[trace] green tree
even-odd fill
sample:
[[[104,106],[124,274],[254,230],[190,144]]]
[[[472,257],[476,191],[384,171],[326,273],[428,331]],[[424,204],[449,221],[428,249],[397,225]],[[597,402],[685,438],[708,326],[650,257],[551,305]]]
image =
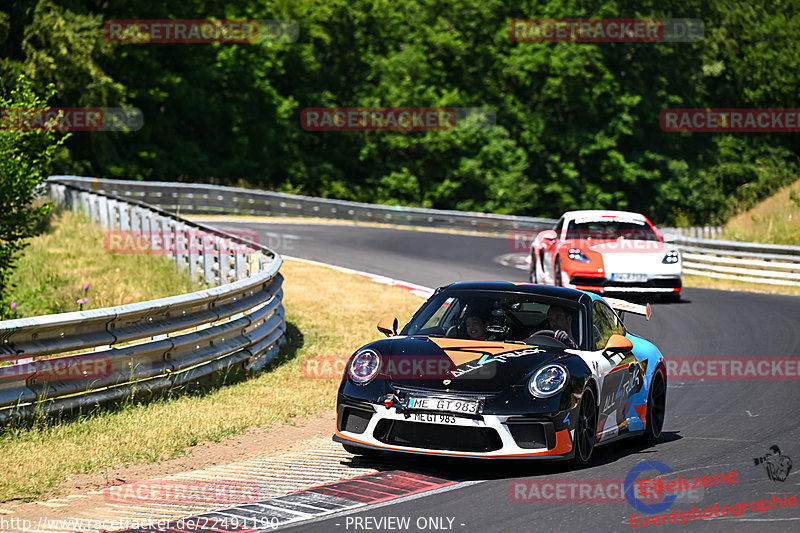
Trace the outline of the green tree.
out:
[[[27,244],[27,239],[34,235],[37,225],[50,210],[50,205],[37,197],[41,184],[49,176],[50,165],[55,153],[66,137],[47,130],[29,131],[6,115],[0,131],[0,318],[10,317],[11,287],[9,282],[15,262],[20,252]],[[44,109],[47,100],[56,94],[52,84],[43,97],[38,97],[33,90],[31,81],[23,76],[19,76],[16,87],[7,94],[0,94],[0,109]]]

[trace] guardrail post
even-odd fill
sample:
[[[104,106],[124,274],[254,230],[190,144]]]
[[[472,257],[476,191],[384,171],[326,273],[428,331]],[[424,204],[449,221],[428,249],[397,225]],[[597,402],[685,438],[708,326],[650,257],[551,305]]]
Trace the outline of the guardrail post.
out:
[[[78,194],[78,203],[79,201],[78,211],[88,215],[87,197],[86,193],[82,192]]]
[[[198,265],[199,261],[197,245],[197,238],[196,231],[191,229],[186,228],[188,251],[187,249],[188,257],[188,262],[191,280],[196,280],[198,275]]]
[[[153,229],[152,238],[153,246],[165,257],[169,257],[169,246],[167,242],[167,235],[164,230],[164,222],[165,218],[159,215],[155,215],[151,222],[152,228]]]
[[[203,243],[202,247],[203,253],[202,258],[204,280],[208,283],[214,285],[216,281],[213,271],[213,268],[216,251],[216,237],[209,234],[203,234]]]
[[[154,235],[152,219],[154,214],[149,210],[142,210],[142,234],[141,239],[148,241],[149,249],[147,253],[154,253]]]
[[[186,266],[187,260],[187,252],[185,228],[182,224],[176,222],[173,224],[175,240],[175,261],[178,268],[182,268]]]
[[[118,229],[119,225],[118,220],[118,210],[117,201],[113,199],[108,199],[108,230],[114,230]]]
[[[108,198],[104,196],[100,196],[98,199],[99,203],[99,221],[101,226],[107,230],[110,228],[108,210]]]
[[[242,279],[246,277],[246,255],[243,253],[237,250],[234,255],[234,259],[235,279],[237,280]]]
[[[137,237],[139,236],[140,232],[140,220],[139,211],[138,207],[131,207],[129,214],[129,221],[131,233]]]
[[[218,238],[217,245],[218,243],[218,263],[219,285],[228,284],[230,268],[230,252],[227,238]]]
[[[93,196],[87,195],[88,213],[87,213],[91,222],[97,224],[99,223],[99,214],[98,203],[97,199]]]
[[[81,209],[81,200],[82,202],[81,194],[80,192],[76,192],[74,196],[74,200],[72,204],[72,209],[75,214],[80,213]]]
[[[130,231],[130,204],[126,204],[119,205],[120,225],[120,231]]]

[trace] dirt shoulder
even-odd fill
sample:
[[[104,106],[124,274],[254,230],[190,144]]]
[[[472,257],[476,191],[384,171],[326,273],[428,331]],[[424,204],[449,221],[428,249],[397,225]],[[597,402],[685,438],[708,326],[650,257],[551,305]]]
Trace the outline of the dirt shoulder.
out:
[[[203,442],[187,450],[186,455],[157,463],[129,465],[119,464],[96,473],[74,475],[47,493],[47,497],[37,502],[8,501],[0,504],[0,515],[12,515],[23,518],[41,515],[41,502],[50,499],[85,494],[89,491],[99,490],[107,486],[165,476],[253,458],[268,457],[304,449],[309,446],[309,441],[317,441],[330,438],[334,431],[335,415],[333,409],[305,419],[297,419],[292,423],[252,428],[238,435],[219,442]],[[90,501],[84,502],[76,498],[69,506],[71,512],[79,512],[81,505],[93,505]]]

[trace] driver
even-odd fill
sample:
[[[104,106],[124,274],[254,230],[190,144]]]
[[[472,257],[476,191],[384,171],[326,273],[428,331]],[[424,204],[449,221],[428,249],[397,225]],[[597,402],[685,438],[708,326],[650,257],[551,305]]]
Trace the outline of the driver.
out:
[[[551,329],[553,330],[555,339],[564,344],[573,348],[577,348],[577,345],[571,336],[572,328],[572,315],[561,306],[551,305],[547,314],[547,319]]]
[[[476,314],[471,314],[466,319],[466,328],[469,338],[475,340],[487,340],[488,336],[487,325],[488,327],[488,322]]]

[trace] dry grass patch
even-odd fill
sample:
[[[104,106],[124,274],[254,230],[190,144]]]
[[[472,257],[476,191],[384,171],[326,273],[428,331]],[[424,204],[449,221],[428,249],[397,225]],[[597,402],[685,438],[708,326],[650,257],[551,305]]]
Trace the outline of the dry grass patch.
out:
[[[800,245],[800,180],[791,185],[783,188],[779,192],[763,201],[753,208],[738,215],[729,220],[724,229],[723,238],[731,240],[779,244]]]
[[[308,357],[349,355],[362,344],[381,337],[374,326],[383,315],[396,314],[402,323],[407,322],[423,300],[401,289],[379,284],[325,267],[287,261],[281,269],[284,276],[284,303],[294,336],[294,344],[268,370],[237,384],[222,387],[200,395],[182,396],[129,406],[110,412],[100,412],[57,424],[40,423],[30,427],[13,427],[0,434],[0,501],[41,498],[71,474],[97,472],[108,466],[133,463],[149,463],[190,453],[192,446],[204,441],[218,441],[240,433],[250,427],[267,425],[333,408],[338,384],[337,379],[308,379],[301,375],[301,361]]]
[[[67,312],[80,310],[75,300],[88,297],[88,302],[82,309],[99,308],[131,303],[200,290],[206,286],[198,282],[193,283],[186,274],[178,271],[173,261],[163,255],[129,254],[110,254],[103,246],[104,229],[89,222],[86,217],[68,211],[64,211],[53,215],[48,232],[32,239],[19,261],[11,282],[17,286],[12,293],[18,315],[25,317]],[[82,289],[88,283],[88,293]]]
[[[777,244],[800,245],[800,180],[782,189],[774,195],[766,199],[754,207],[730,219],[723,229],[723,239],[747,242],[755,242]],[[722,279],[693,275],[684,275],[684,285],[690,287],[800,295],[800,287],[786,286],[726,279]]]

